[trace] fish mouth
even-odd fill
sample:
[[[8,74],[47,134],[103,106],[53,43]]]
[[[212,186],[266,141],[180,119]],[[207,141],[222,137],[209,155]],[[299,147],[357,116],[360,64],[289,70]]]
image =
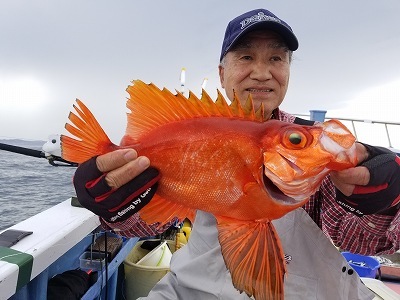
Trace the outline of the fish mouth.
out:
[[[263,177],[263,183],[266,190],[271,197],[276,201],[286,205],[296,204],[300,202],[297,200],[285,194],[265,175],[265,169],[264,165],[262,169],[263,174],[262,179]]]

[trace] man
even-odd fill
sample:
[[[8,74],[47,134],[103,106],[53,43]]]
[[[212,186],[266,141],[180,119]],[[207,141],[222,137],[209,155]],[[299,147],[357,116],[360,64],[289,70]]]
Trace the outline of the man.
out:
[[[350,251],[366,254],[387,253],[399,250],[400,215],[399,211],[400,161],[396,155],[385,149],[357,143],[357,158],[361,165],[326,177],[319,190],[303,208],[296,210],[273,222],[281,239],[286,260],[288,272],[285,278],[285,299],[372,299],[373,295],[362,284],[353,270],[349,269],[344,259],[324,233],[328,235],[337,246]],[[266,117],[297,123],[309,123],[279,110],[288,88],[291,56],[298,46],[298,41],[289,25],[267,10],[258,9],[246,13],[232,20],[227,27],[221,51],[219,71],[221,83],[229,99],[233,99],[234,91],[243,102],[250,93],[257,109],[263,102]],[[104,226],[126,236],[151,236],[157,234],[156,228],[141,221],[136,210],[123,214],[123,221],[111,223],[110,212],[116,214],[122,211],[145,190],[149,191],[142,200],[143,205],[150,200],[157,187],[158,172],[150,167],[150,161],[145,157],[137,157],[135,150],[119,150],[89,160],[78,168],[74,180],[78,198],[83,205],[100,216]],[[240,293],[233,287],[230,274],[224,263],[219,244],[215,218],[208,213],[198,210],[189,243],[172,257],[171,270],[150,293],[147,299],[250,299],[245,293]],[[94,195],[105,194],[101,209],[94,199]]]

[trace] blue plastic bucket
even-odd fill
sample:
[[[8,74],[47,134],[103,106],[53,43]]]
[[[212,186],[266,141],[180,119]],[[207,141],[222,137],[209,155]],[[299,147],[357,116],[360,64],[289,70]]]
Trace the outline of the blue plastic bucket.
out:
[[[358,274],[361,277],[375,278],[377,274],[377,272],[380,266],[380,264],[378,260],[370,256],[366,256],[357,254],[355,254],[348,252],[342,252],[342,254],[345,258],[349,264]]]

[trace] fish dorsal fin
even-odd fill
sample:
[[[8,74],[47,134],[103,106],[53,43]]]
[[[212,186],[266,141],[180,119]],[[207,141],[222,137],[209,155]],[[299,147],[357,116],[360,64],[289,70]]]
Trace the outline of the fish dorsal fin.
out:
[[[139,80],[136,80],[126,89],[130,96],[127,102],[127,107],[130,111],[128,114],[128,121],[126,134],[136,140],[146,133],[157,127],[170,123],[201,117],[219,117],[238,118],[263,122],[263,110],[262,105],[256,113],[250,96],[244,108],[242,106],[237,98],[233,102],[230,106],[218,90],[218,96],[215,103],[211,98],[203,89],[201,99],[198,99],[193,93],[189,92],[189,98],[187,98],[181,93],[173,94],[167,89],[160,90],[158,87],[151,83],[147,84]]]
[[[216,104],[207,93],[203,90],[200,101],[204,106],[207,111],[208,116],[219,116],[220,114],[220,113]]]
[[[225,263],[231,274],[233,284],[235,288],[242,292],[246,292],[247,295],[252,296],[256,299],[273,300],[283,300],[284,294],[283,286],[286,269],[284,257],[279,238],[271,222],[255,222],[243,221],[217,216],[218,235],[222,253]]]
[[[234,98],[230,106],[234,114],[243,117],[246,113],[250,118],[250,119],[254,118],[254,109],[252,100],[250,104],[248,100],[246,102],[244,107],[243,108],[235,92],[234,93]]]
[[[194,111],[196,115],[200,117],[205,116],[210,116],[210,114],[206,106],[200,99],[196,97],[197,96],[190,91],[189,90],[189,95],[188,100],[193,106]],[[204,94],[205,93],[202,93],[202,97]]]
[[[216,100],[215,103],[218,109],[222,116],[227,117],[233,117],[233,111],[229,106],[222,94],[218,91],[218,95]],[[237,117],[243,117],[243,115],[242,114],[238,114]]]

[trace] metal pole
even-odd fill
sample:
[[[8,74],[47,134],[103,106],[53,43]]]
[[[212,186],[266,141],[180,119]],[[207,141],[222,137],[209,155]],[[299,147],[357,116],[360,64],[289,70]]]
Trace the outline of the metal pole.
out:
[[[181,69],[180,79],[181,89],[181,93],[184,94],[185,92],[185,73],[186,69],[184,68]]]
[[[385,122],[385,128],[388,140],[389,146],[391,149],[392,147],[392,146],[388,130],[387,125]]]

